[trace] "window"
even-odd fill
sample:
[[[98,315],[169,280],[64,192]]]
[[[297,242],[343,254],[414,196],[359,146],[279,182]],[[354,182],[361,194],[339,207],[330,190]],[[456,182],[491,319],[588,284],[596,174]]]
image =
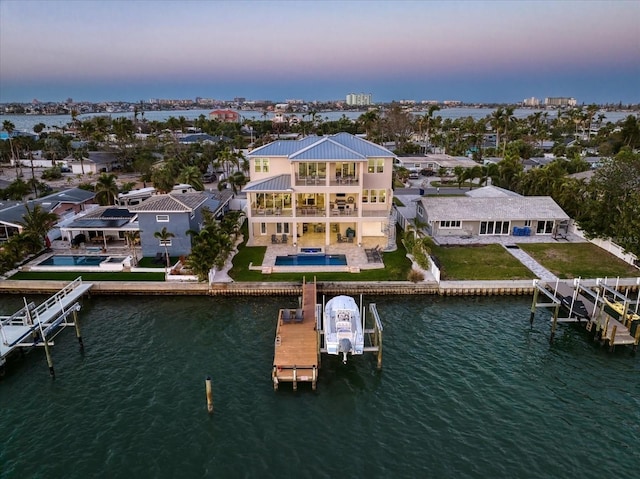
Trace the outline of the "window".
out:
[[[260,223],[260,231],[261,235],[266,235],[267,233],[267,227],[266,223]]]
[[[168,247],[172,246],[172,242],[171,239],[168,239],[164,240],[160,240],[159,242],[159,246]]]
[[[383,173],[384,171],[384,159],[369,159],[368,162],[368,168],[367,172],[370,173]]]
[[[531,220],[525,220],[524,222],[524,226],[527,227],[531,227]]]
[[[363,190],[363,203],[386,203],[386,190],[382,189],[383,190]]]
[[[416,208],[417,214],[418,216],[423,217],[424,217],[424,211],[421,205],[422,204],[417,204],[417,210]]]
[[[554,225],[554,221],[552,220],[539,220],[541,221],[537,221],[536,235],[537,234],[552,234]]]
[[[269,159],[255,159],[255,172],[258,173],[262,172],[263,173],[268,173],[269,171]]]
[[[440,228],[461,228],[461,221],[459,220],[448,220],[444,221],[440,221]]]
[[[290,224],[288,223],[276,223],[276,233],[279,234],[290,234]]]
[[[510,230],[510,221],[482,221],[480,224],[480,235],[508,235]]]
[[[169,222],[169,215],[156,215],[156,222]]]

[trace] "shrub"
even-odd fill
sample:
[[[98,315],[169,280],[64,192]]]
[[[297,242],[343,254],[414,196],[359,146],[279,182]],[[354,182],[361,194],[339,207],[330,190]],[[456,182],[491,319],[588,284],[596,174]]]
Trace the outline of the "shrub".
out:
[[[421,271],[414,269],[413,269],[408,273],[407,278],[408,280],[414,283],[418,283],[419,282],[424,281],[424,275]]]

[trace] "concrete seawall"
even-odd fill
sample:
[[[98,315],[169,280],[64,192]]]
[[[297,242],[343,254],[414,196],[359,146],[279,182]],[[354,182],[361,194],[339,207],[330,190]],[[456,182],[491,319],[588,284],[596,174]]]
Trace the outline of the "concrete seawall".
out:
[[[317,291],[322,294],[334,294],[401,295],[481,296],[504,295],[528,295],[534,292],[533,280],[507,281],[452,281],[412,283],[407,281],[389,282],[317,282]],[[103,295],[195,295],[230,296],[246,296],[301,295],[301,282],[258,282],[214,283],[210,285],[206,283],[178,282],[128,282],[94,281],[90,294]],[[58,291],[69,282],[63,281],[16,281],[6,280],[0,282],[0,294],[48,294]],[[625,278],[618,280],[619,289],[626,288],[632,291],[637,291],[640,283],[640,278]],[[580,280],[583,285],[592,286],[597,282],[593,280]],[[606,284],[615,285],[617,280],[611,279]],[[313,275],[308,275],[306,279],[311,279]],[[572,280],[562,280],[562,282],[572,282]]]

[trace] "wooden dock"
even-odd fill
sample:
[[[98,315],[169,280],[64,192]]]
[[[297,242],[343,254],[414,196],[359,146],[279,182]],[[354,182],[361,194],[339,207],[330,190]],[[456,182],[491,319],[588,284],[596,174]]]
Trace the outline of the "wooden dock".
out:
[[[537,307],[548,307],[553,308],[552,327],[550,341],[553,341],[557,323],[563,323],[570,322],[583,324],[588,332],[593,333],[594,339],[603,344],[607,344],[611,352],[616,345],[632,345],[635,352],[640,342],[640,325],[630,320],[624,321],[623,316],[612,309],[608,310],[604,306],[611,306],[611,301],[607,299],[606,293],[623,301],[625,305],[629,303],[630,298],[598,280],[595,287],[585,287],[578,278],[571,283],[557,281],[548,283],[535,282],[534,296],[531,313],[531,323]],[[577,303],[582,303],[588,314],[588,318],[579,318]],[[568,318],[558,317],[561,307],[568,312]],[[548,298],[550,302],[538,302],[539,292]],[[562,302],[562,298],[567,298],[566,303]]]
[[[295,391],[299,382],[311,382],[312,389],[316,390],[319,364],[319,341],[317,327],[316,308],[316,282],[308,283],[304,279],[302,287],[302,294],[301,307],[296,309],[279,309],[274,347],[274,357],[272,373],[272,378],[274,390],[278,389],[279,382],[291,382]]]

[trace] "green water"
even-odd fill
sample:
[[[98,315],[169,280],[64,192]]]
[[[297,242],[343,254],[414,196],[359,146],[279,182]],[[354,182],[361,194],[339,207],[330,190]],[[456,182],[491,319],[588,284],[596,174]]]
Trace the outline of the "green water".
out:
[[[303,478],[581,478],[638,477],[640,468],[640,358],[623,347],[611,354],[589,340],[584,331],[561,325],[553,346],[548,347],[549,318],[541,311],[532,330],[528,325],[530,298],[479,298],[395,297],[365,298],[365,302],[376,302],[385,326],[383,372],[376,372],[373,357],[354,358],[345,367],[335,358],[324,360],[317,392],[304,385],[296,393],[286,386],[274,393],[270,380],[276,312],[281,306],[295,306],[296,298],[94,297],[86,300],[80,314],[86,351],[81,355],[71,328],[57,337],[53,353],[57,378],[52,382],[41,349],[11,363],[0,385],[0,478],[188,478],[192,477]],[[204,378],[213,376],[215,412],[207,415]],[[22,305],[21,297],[1,297],[0,313],[14,312]]]

